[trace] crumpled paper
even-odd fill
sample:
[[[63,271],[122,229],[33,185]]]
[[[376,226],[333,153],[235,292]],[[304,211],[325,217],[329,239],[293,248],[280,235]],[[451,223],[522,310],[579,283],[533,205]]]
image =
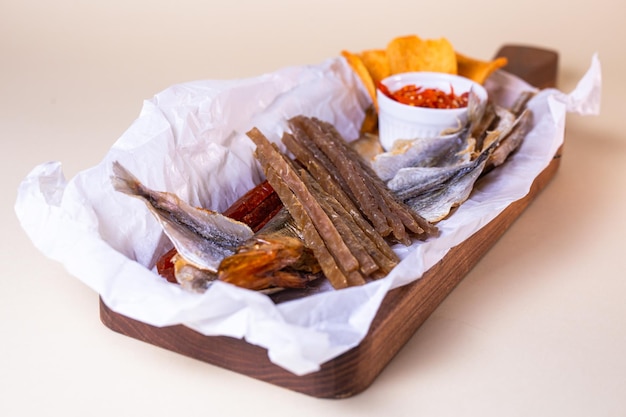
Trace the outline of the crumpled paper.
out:
[[[68,271],[98,293],[113,311],[155,326],[182,324],[206,335],[227,335],[266,348],[270,361],[299,376],[319,370],[320,365],[358,345],[365,335],[387,291],[415,280],[443,257],[449,249],[467,239],[513,202],[527,195],[534,178],[546,167],[564,139],[565,113],[595,114],[599,112],[601,80],[599,59],[594,55],[590,68],[574,91],[567,95],[557,90],[542,90],[529,104],[535,114],[535,126],[512,159],[479,182],[472,195],[450,218],[439,223],[441,237],[407,247],[393,247],[403,260],[386,278],[358,287],[326,292],[275,305],[267,296],[219,282],[203,294],[189,293],[157,276],[154,266],[157,258],[172,246],[143,202],[114,191],[109,180],[112,161],[118,160],[150,188],[172,192],[194,205],[221,211],[263,178],[253,154],[253,144],[244,133],[256,126],[271,140],[278,142],[288,118],[302,113],[333,123],[347,139],[355,139],[370,99],[343,58],[332,58],[316,66],[290,67],[254,78],[224,81],[198,81],[172,86],[145,102],[138,118],[111,147],[101,163],[66,181],[60,162],[44,163],[34,168],[19,186],[15,210],[25,232],[44,255],[62,263]],[[497,101],[505,104],[520,91],[532,87],[501,70],[493,75],[486,87]]]

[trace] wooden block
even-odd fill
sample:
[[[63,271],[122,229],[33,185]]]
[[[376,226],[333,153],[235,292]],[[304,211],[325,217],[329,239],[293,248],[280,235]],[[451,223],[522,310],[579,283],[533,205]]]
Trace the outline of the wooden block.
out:
[[[505,45],[496,53],[496,57],[506,57],[509,63],[502,69],[514,74],[540,89],[556,87],[557,82],[558,62],[558,53],[554,51],[531,46],[511,45]]]

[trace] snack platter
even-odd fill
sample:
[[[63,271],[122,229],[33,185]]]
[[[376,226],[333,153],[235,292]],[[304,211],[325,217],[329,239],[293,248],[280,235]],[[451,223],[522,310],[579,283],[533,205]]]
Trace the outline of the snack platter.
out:
[[[206,336],[182,325],[156,327],[117,313],[100,300],[100,316],[103,324],[112,330],[145,342],[285,388],[311,396],[323,398],[346,398],[366,390],[420,326],[533,200],[549,182],[558,170],[561,154],[560,148],[547,167],[536,177],[528,194],[521,199],[512,203],[501,213],[464,242],[452,248],[443,258],[416,281],[392,290],[386,295],[365,337],[357,346],[337,357],[322,364],[320,370],[303,375],[296,375],[271,362],[264,348],[248,343],[244,340],[225,336]],[[497,52],[496,57],[504,56],[509,60],[505,70],[541,89],[555,86],[558,57],[555,52],[532,47],[505,45]]]

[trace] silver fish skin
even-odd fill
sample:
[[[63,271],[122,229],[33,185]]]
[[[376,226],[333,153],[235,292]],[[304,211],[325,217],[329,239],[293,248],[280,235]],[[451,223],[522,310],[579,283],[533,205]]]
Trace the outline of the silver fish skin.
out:
[[[465,129],[464,131],[450,136],[411,140],[399,140],[395,142],[393,147],[390,151],[377,155],[371,163],[372,167],[380,178],[384,181],[388,181],[396,176],[399,170],[409,167],[424,167],[447,166],[455,165],[469,160],[469,154],[464,154],[461,152],[464,148],[464,135],[468,133]]]
[[[192,292],[201,293],[205,292],[220,276],[217,272],[198,267],[190,263],[183,257],[177,253],[172,260],[174,266],[176,281],[184,288]],[[260,246],[262,251],[263,242],[266,237],[274,238],[279,237],[293,237],[301,239],[301,234],[294,221],[287,211],[283,208],[257,232],[254,236],[238,248],[244,247],[249,244],[255,244]],[[283,289],[276,287],[271,289],[259,290],[259,291],[266,294],[271,294]]]
[[[529,109],[525,109],[520,114],[515,121],[508,135],[502,139],[499,146],[497,147],[488,160],[486,169],[499,166],[518,148],[525,137],[532,127],[533,119],[533,114]]]
[[[483,139],[482,146],[482,150],[490,147],[493,141],[499,141],[498,145],[506,138],[516,125],[519,119],[510,111],[508,109],[498,106],[494,106],[494,111],[497,117],[497,126],[491,131],[486,133],[486,137]]]
[[[476,181],[479,177],[483,170],[489,155],[495,146],[492,146],[482,153],[473,161],[453,167],[431,168],[406,168],[400,171],[394,179],[388,183],[389,188],[403,201],[424,218],[433,223],[444,219],[454,207],[458,206],[468,198]],[[402,184],[415,184],[415,187],[395,188]]]
[[[128,170],[117,161],[112,164],[113,175],[111,177],[112,184],[115,190],[139,198],[145,202],[148,208],[162,226],[164,232],[170,239],[181,257],[197,268],[216,273],[222,259],[235,253],[236,249],[254,235],[252,229],[244,223],[233,220],[219,213],[209,210],[193,207],[171,193],[154,191],[145,186]]]
[[[465,201],[469,196],[476,181],[483,172],[488,161],[503,139],[507,137],[515,126],[516,119],[509,111],[500,108],[496,110],[499,118],[499,122],[493,131],[488,132],[484,140],[482,150],[475,159],[455,165],[440,167],[411,167],[401,169],[387,184],[400,200],[405,202],[424,218],[431,222],[437,222],[446,217],[452,209]]]

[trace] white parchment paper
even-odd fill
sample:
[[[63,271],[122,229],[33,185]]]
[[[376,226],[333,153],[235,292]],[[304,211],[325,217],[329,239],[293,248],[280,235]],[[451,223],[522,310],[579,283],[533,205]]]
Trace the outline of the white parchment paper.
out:
[[[387,291],[416,280],[448,252],[498,215],[510,203],[526,196],[535,177],[546,167],[563,140],[566,113],[598,114],[600,105],[601,76],[599,60],[594,55],[590,68],[570,95],[556,90],[542,90],[529,104],[535,115],[535,126],[511,160],[482,179],[470,198],[448,219],[439,223],[441,237],[407,247],[395,247],[403,261],[384,279],[359,287],[326,292],[276,305],[265,295],[217,282],[203,295],[189,293],[157,276],[154,265],[158,257],[171,247],[155,219],[140,200],[113,191],[109,178],[112,161],[118,160],[150,188],[172,192],[194,205],[221,211],[263,178],[253,154],[253,144],[244,133],[256,126],[271,140],[278,142],[289,117],[301,114],[332,122],[348,140],[356,138],[369,99],[355,75],[342,58],[334,58],[315,66],[292,67],[249,79],[222,81],[207,80],[174,85],[145,102],[140,115],[98,164],[66,181],[60,161],[37,165],[19,186],[15,210],[24,230],[42,254],[62,263],[69,272],[102,296],[104,302],[118,313],[155,326],[183,324],[203,334],[232,336],[267,349],[270,361],[300,376],[318,370],[320,365],[361,343]],[[529,85],[501,71],[491,77],[487,87],[493,97],[504,104]]]

